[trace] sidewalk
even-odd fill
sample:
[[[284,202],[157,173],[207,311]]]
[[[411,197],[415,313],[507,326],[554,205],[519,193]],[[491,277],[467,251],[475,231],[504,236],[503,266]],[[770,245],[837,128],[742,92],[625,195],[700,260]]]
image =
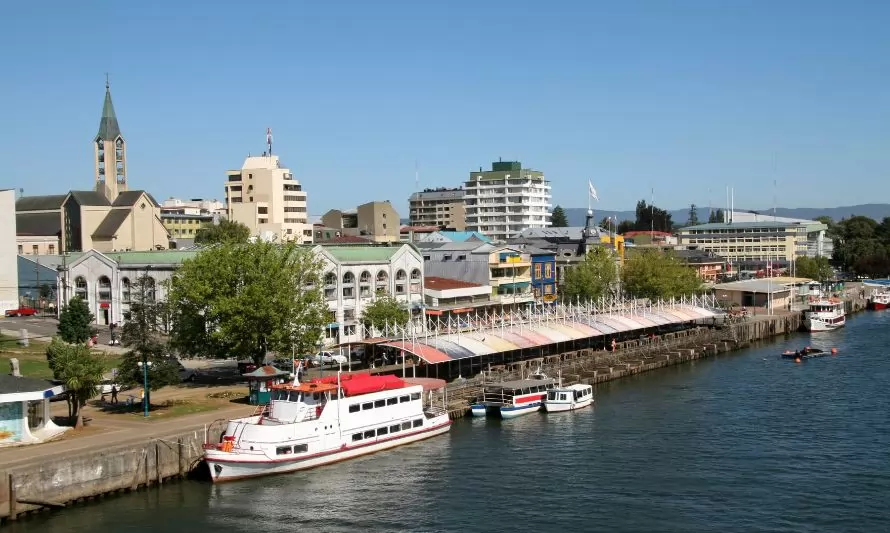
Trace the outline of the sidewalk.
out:
[[[82,451],[93,451],[122,445],[146,443],[153,438],[161,438],[179,432],[197,428],[204,424],[209,424],[220,419],[228,419],[252,415],[256,406],[233,404],[232,406],[212,411],[183,416],[168,420],[156,422],[131,418],[115,419],[115,416],[104,416],[99,420],[94,420],[92,425],[84,429],[74,431],[85,431],[84,435],[67,435],[60,439],[46,443],[8,448],[0,448],[0,470],[9,470],[54,459],[60,459]]]

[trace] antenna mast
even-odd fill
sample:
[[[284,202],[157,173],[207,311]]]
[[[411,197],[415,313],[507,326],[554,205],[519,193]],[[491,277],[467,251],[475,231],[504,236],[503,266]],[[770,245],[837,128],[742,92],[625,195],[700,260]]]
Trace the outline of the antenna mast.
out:
[[[268,146],[268,155],[271,156],[272,154],[272,140],[273,142],[272,132],[271,128],[267,127],[266,136],[266,143]]]

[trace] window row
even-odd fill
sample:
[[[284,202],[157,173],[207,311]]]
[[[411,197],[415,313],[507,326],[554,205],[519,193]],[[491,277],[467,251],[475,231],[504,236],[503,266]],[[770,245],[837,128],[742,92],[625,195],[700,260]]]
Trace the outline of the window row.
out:
[[[276,448],[276,455],[286,455],[302,453],[306,453],[308,450],[308,444],[297,444],[299,445],[287,446],[281,446]]]
[[[342,277],[342,284],[355,284],[356,280],[355,274],[351,272],[345,272]],[[387,283],[389,279],[388,273],[384,270],[379,270],[376,275],[376,281],[378,284],[383,283]],[[371,272],[366,270],[361,273],[359,277],[359,283],[364,284],[370,284],[372,277]],[[337,285],[337,276],[332,272],[328,272],[325,276],[325,285]],[[396,282],[402,282],[407,281],[408,277],[404,269],[397,270],[395,278]],[[416,268],[411,271],[410,278],[411,282],[419,282],[421,279],[421,271]]]
[[[352,435],[352,442],[358,442],[366,439],[370,439],[412,429],[422,427],[423,423],[423,419],[415,419],[415,420],[387,426],[383,426],[375,429],[370,429],[362,432],[356,433]]]
[[[348,409],[350,413],[368,410],[390,406],[411,401],[419,401],[421,397],[420,393],[413,393],[409,395],[396,396],[384,399],[380,399],[373,402],[367,402],[359,404],[351,404]]]

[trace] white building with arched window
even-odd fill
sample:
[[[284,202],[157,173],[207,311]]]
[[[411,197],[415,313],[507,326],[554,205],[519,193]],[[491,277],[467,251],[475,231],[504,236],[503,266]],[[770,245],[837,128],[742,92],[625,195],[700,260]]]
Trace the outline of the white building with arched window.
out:
[[[166,283],[184,260],[193,256],[198,252],[191,250],[167,250],[163,251],[104,253],[92,250],[81,254],[70,254],[64,265],[58,268],[58,292],[59,308],[76,296],[85,300],[98,325],[120,324],[126,320],[129,309],[131,294],[131,286],[141,277],[145,276],[149,278],[150,291],[154,297],[163,300],[166,296]]]
[[[361,340],[364,336],[361,325],[362,310],[374,301],[376,295],[382,293],[390,295],[405,305],[422,325],[423,287],[423,257],[413,245],[403,244],[395,246],[328,246],[318,245],[314,249],[324,263],[324,296],[335,318],[329,325],[325,334],[326,343],[334,344]]]
[[[407,243],[393,246],[374,246],[358,245],[332,246],[316,245],[310,249],[323,263],[324,279],[322,290],[333,317],[325,332],[326,345],[361,340],[363,336],[360,320],[362,311],[380,293],[391,295],[409,309],[419,325],[423,325],[423,259],[417,248]],[[57,265],[59,309],[77,295],[85,300],[98,325],[121,324],[127,320],[133,284],[142,276],[148,276],[154,285],[155,298],[162,301],[166,299],[166,283],[183,261],[195,256],[199,250],[167,250],[161,251],[104,253],[93,250],[85,253],[69,254],[63,262],[58,255],[49,263]]]

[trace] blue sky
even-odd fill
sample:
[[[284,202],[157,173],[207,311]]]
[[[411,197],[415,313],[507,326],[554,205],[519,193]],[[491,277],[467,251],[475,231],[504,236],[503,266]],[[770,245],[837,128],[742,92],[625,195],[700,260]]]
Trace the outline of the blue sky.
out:
[[[264,151],[265,127],[273,128],[276,151],[308,190],[310,215],[375,199],[390,199],[404,217],[418,166],[421,187],[457,185],[473,170],[499,159],[517,159],[551,178],[555,204],[585,207],[587,179],[599,189],[599,209],[628,209],[655,189],[656,205],[671,209],[722,204],[726,185],[735,188],[736,207],[771,207],[775,180],[779,206],[833,206],[889,201],[886,184],[890,158],[890,31],[890,3],[874,1],[562,1],[330,1],[324,2],[12,2],[0,8],[8,24],[0,38],[2,118],[0,188],[24,187],[26,194],[45,194],[92,187],[92,139],[98,127],[106,72],[110,73],[114,103],[128,146],[130,185],[158,196],[222,198],[224,170],[240,167],[245,155]]]

